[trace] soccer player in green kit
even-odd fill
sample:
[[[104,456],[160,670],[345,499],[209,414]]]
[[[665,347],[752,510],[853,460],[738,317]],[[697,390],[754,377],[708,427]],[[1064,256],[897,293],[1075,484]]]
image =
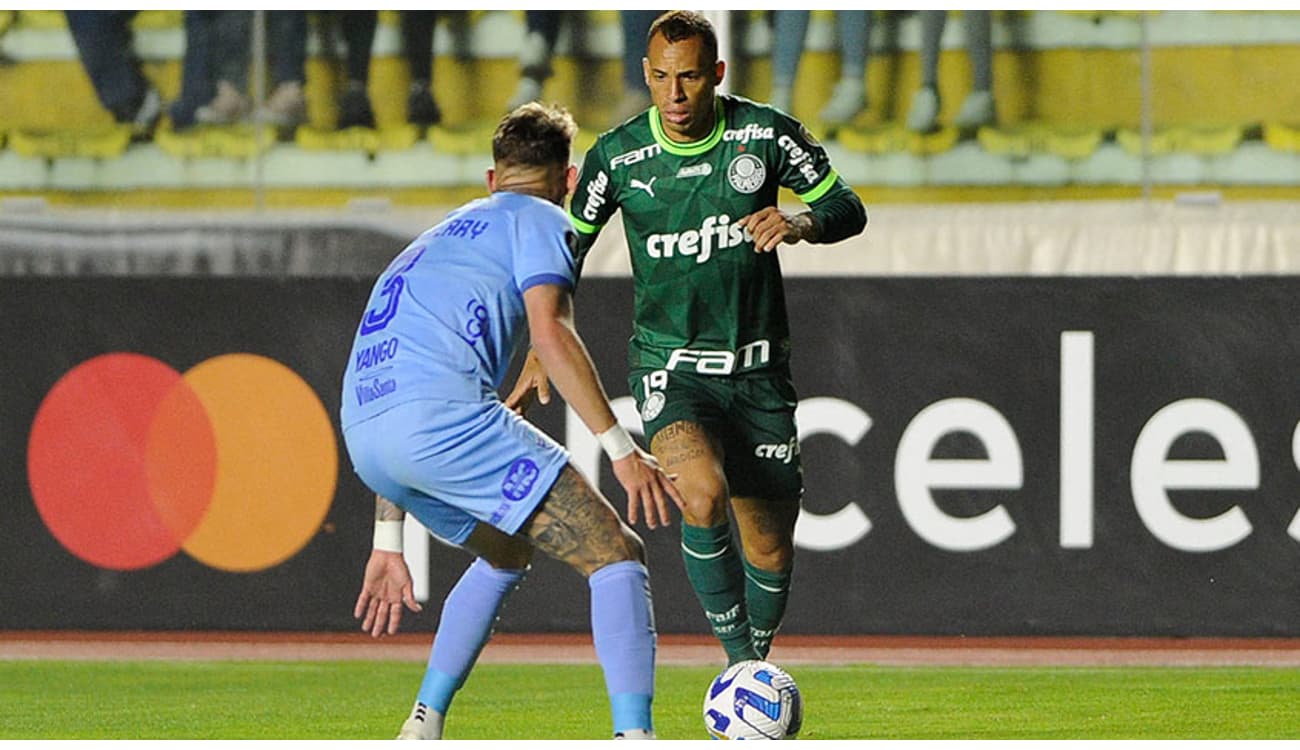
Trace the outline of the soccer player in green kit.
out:
[[[613,213],[621,209],[635,284],[633,334],[629,347],[629,380],[652,451],[685,498],[681,548],[687,576],[730,662],[766,657],[787,605],[794,554],[793,535],[803,489],[795,415],[797,399],[789,371],[790,339],[777,248],[783,242],[833,243],[860,233],[866,225],[866,208],[830,165],[826,152],[798,121],[773,107],[715,92],[725,74],[712,24],[699,12],[671,10],[651,25],[643,68],[653,107],[601,135],[586,156],[569,214],[578,233],[578,266]],[[550,400],[545,378],[531,360],[506,403],[525,409],[534,397]],[[777,207],[779,186],[788,187],[809,209],[791,214]],[[737,527],[741,550],[733,546],[728,507]]]

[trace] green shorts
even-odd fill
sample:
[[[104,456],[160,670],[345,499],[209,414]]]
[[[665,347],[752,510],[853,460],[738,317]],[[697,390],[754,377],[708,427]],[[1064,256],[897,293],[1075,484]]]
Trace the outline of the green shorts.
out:
[[[799,500],[803,491],[802,470],[795,418],[797,398],[791,378],[786,373],[720,377],[713,377],[678,371],[635,369],[629,372],[629,387],[636,400],[647,443],[663,428],[678,421],[690,421],[700,425],[722,445],[724,468],[731,495],[774,500]]]

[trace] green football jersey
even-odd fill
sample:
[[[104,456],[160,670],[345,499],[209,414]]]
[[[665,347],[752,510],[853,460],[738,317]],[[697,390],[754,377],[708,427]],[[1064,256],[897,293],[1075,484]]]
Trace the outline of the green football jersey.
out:
[[[831,166],[825,150],[798,121],[772,107],[729,95],[716,97],[716,126],[707,138],[691,143],[673,142],[664,134],[656,107],[600,135],[585,159],[569,211],[578,235],[578,268],[602,227],[621,208],[635,286],[633,333],[629,349],[629,367],[680,370],[715,375],[786,368],[789,356],[789,328],[777,253],[756,253],[750,232],[736,225],[737,220],[763,208],[777,205],[779,186],[786,186],[808,205],[848,189]]]

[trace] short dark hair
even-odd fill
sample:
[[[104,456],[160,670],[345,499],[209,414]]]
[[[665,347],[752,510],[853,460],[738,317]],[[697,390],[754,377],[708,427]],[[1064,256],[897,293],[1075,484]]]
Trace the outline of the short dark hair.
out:
[[[653,22],[647,35],[647,44],[657,34],[662,34],[667,42],[673,43],[694,37],[700,37],[706,64],[716,63],[718,58],[718,45],[716,33],[710,21],[701,13],[688,10],[676,10],[664,13]]]
[[[502,119],[493,134],[492,145],[493,158],[496,163],[517,166],[567,166],[570,158],[572,140],[577,130],[577,126],[571,114],[561,105],[530,102],[517,108]]]

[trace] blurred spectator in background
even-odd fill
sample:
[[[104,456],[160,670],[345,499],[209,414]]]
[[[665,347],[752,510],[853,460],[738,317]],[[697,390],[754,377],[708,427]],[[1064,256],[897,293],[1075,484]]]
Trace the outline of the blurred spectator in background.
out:
[[[835,12],[840,61],[840,76],[827,103],[820,113],[819,120],[827,126],[845,125],[867,108],[866,83],[866,71],[872,12],[865,10],[844,10]],[[793,85],[804,46],[810,11],[802,10],[774,10],[773,17],[772,86],[770,103],[784,112],[791,113]]]
[[[308,11],[267,11],[268,53],[272,79],[271,93],[259,114],[264,120],[285,129],[290,129],[307,119],[307,103],[305,94],[308,24]],[[314,11],[317,15],[318,29],[323,55],[333,58],[335,48],[335,32],[342,38],[346,48],[344,64],[345,88],[338,101],[337,129],[362,126],[375,128],[375,120],[367,92],[371,55],[377,24],[377,11]]]
[[[250,113],[251,105],[246,93],[248,61],[252,16],[251,11],[206,11],[186,10],[184,14],[185,48],[180,96],[168,108],[174,130],[184,130],[197,123],[227,125],[242,121]]]
[[[553,72],[551,60],[564,11],[525,11],[525,33],[518,56],[520,78],[514,93],[505,107],[512,111],[523,104],[540,99],[544,82]]]
[[[161,117],[162,97],[143,74],[140,61],[133,51],[133,33],[129,25],[138,11],[113,11],[81,10],[64,13],[81,62],[100,102],[117,123],[130,125],[136,137],[147,138]]]
[[[266,11],[267,54],[270,77],[269,96],[256,110],[255,119],[276,127],[285,136],[307,120],[305,86],[307,15],[306,11]]]
[[[971,130],[994,122],[996,118],[992,87],[991,10],[964,10],[963,14],[966,49],[971,62],[973,85],[954,120],[954,125],[961,130]],[[928,132],[936,129],[941,102],[938,90],[938,61],[941,49],[941,39],[949,11],[919,10],[921,26],[920,58],[922,82],[913,98],[907,120],[907,129],[918,132]]]
[[[408,64],[411,80],[407,100],[407,122],[420,127],[426,127],[438,124],[442,118],[441,110],[433,95],[432,82],[433,56],[433,38],[438,12],[431,10],[403,10],[400,15],[404,54]]]
[[[335,27],[343,39],[346,47],[344,66],[346,81],[345,88],[338,101],[338,114],[336,128],[340,130],[352,127],[375,128],[375,119],[367,91],[372,50],[377,24],[377,11],[318,11],[320,23],[319,31],[323,46],[332,52],[334,46],[331,41]]]
[[[659,10],[620,10],[620,22],[623,43],[622,60],[622,73],[623,91],[620,99],[614,110],[614,122],[619,123],[647,109],[651,103],[645,81],[642,60],[649,29],[655,19],[665,11]]]

